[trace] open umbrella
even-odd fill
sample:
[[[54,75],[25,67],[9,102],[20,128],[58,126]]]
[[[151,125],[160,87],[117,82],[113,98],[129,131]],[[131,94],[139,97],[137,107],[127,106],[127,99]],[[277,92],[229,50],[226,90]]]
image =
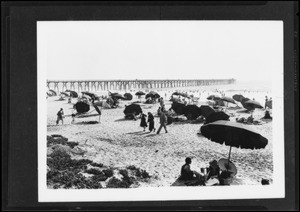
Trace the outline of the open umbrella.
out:
[[[90,105],[84,102],[80,101],[78,102],[73,106],[75,110],[79,113],[84,113],[89,111],[90,109]]]
[[[190,120],[194,120],[198,118],[201,114],[201,110],[198,106],[194,105],[187,105],[184,110],[184,115]]]
[[[145,93],[141,91],[139,91],[135,93],[135,95],[140,96],[145,95]]]
[[[125,93],[124,96],[125,100],[132,100],[133,97],[131,93]]]
[[[221,100],[231,103],[236,104],[233,98],[229,97],[225,97],[227,96],[223,97],[222,96]]]
[[[242,102],[242,101],[245,97],[243,95],[239,94],[236,94],[231,97],[236,101],[241,102]]]
[[[252,109],[259,108],[263,108],[263,106],[258,102],[254,100],[249,100],[245,102],[244,101],[244,105],[248,106],[246,107],[251,107]]]
[[[118,93],[115,93],[111,94],[111,97],[117,99],[121,99],[125,100],[125,97]]]
[[[172,95],[183,95],[181,93],[176,91],[177,92],[172,93]]]
[[[220,100],[221,98],[219,96],[215,95],[211,95],[207,97],[207,100]]]
[[[152,98],[159,98],[160,96],[157,92],[153,91],[150,92],[146,95],[146,99],[150,97],[150,98],[154,99]]]
[[[66,96],[69,97],[70,97],[71,94],[68,92],[61,92],[61,94]]]
[[[218,111],[218,112],[211,113],[205,120],[206,125],[208,123],[214,122],[220,120],[229,120],[229,115],[228,115],[222,111]]]
[[[55,91],[50,89],[49,92],[53,93],[52,94],[52,96],[56,96],[57,94]]]
[[[225,145],[230,146],[228,161],[230,161],[231,148],[233,147],[249,149],[259,149],[264,148],[268,143],[268,139],[267,139],[258,133],[247,126],[236,122],[226,121],[220,120],[204,125],[200,128],[201,134],[212,141],[222,144],[225,143]]]
[[[81,92],[81,93],[89,96],[93,99],[97,99],[99,97],[95,94],[90,92]]]
[[[135,111],[136,115],[137,115],[141,113],[142,113],[142,109],[141,109],[140,105],[136,104],[133,104],[126,106],[123,112],[124,112],[125,116],[127,114],[134,113]]]
[[[74,91],[70,90],[66,90],[65,92],[70,92],[71,96],[71,97],[76,98],[78,97],[78,93]]]
[[[205,117],[206,118],[211,114],[215,112],[215,110],[211,107],[207,105],[201,105],[200,107],[201,115]]]
[[[244,97],[246,98],[242,99],[241,103],[244,108],[248,110],[252,110],[253,108],[250,106],[244,103],[246,102],[251,99]]]

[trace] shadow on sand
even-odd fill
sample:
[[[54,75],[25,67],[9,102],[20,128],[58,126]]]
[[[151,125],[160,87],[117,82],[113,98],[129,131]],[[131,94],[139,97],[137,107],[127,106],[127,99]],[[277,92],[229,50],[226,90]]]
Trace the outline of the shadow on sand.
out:
[[[74,124],[79,125],[86,125],[97,124],[100,122],[96,121],[86,121],[88,122],[82,121],[84,122],[78,122]]]
[[[128,121],[135,121],[137,120],[129,119],[121,118],[123,119],[119,119],[115,120],[115,122]]]

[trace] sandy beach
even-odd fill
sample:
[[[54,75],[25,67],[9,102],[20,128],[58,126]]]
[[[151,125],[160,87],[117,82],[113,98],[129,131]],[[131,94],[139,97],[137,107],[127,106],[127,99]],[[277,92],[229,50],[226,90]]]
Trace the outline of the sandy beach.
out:
[[[75,124],[71,124],[71,119],[70,115],[74,104],[76,103],[76,99],[72,99],[72,103],[68,103],[68,100],[59,101],[59,96],[54,96],[47,99],[47,135],[59,134],[69,139],[68,141],[78,142],[81,149],[85,150],[85,154],[81,155],[72,155],[72,159],[88,159],[96,163],[100,163],[106,166],[112,167],[120,169],[133,165],[148,172],[151,176],[150,180],[138,182],[138,187],[154,187],[169,186],[173,184],[179,176],[181,167],[184,163],[185,157],[191,157],[192,161],[191,168],[199,172],[201,167],[208,167],[210,161],[228,157],[229,150],[229,146],[221,145],[211,141],[201,135],[198,135],[202,123],[195,124],[190,121],[180,122],[175,122],[167,126],[169,133],[165,133],[163,129],[160,134],[144,132],[140,125],[140,119],[136,120],[125,120],[123,111],[125,106],[137,100],[136,96],[130,101],[120,101],[119,107],[114,109],[102,109],[101,123],[95,124],[85,124],[89,121],[98,121],[98,116],[86,118],[76,118]],[[232,184],[233,185],[260,185],[262,179],[268,179],[271,184],[273,179],[272,128],[272,121],[262,121],[262,124],[249,126],[268,139],[268,145],[263,149],[256,150],[232,148],[231,157],[231,161],[236,165],[238,172]],[[174,90],[186,91],[200,98],[197,105],[207,104],[206,98],[208,95],[216,93],[216,89],[222,89],[226,95],[232,97],[233,94],[240,93],[250,98],[254,98],[264,105],[264,98],[266,95],[270,96],[270,91],[263,89],[251,90],[247,88],[243,89],[237,89],[232,85],[225,86],[219,85],[219,87],[205,86],[201,88],[184,88],[162,89],[156,90],[165,100],[166,109],[170,108],[172,102],[168,101],[171,94]],[[236,108],[234,104],[229,104],[226,113],[230,115],[230,120],[235,122],[236,117],[248,117],[250,113],[242,113]],[[152,104],[144,104],[144,97],[141,104],[143,113],[151,112],[155,115],[160,103]],[[56,125],[56,114],[60,108],[63,108],[65,113],[64,124]],[[261,119],[264,115],[264,109],[256,109],[253,114],[254,119]],[[159,117],[155,116],[155,128],[159,128]],[[133,94],[138,90],[131,91]]]

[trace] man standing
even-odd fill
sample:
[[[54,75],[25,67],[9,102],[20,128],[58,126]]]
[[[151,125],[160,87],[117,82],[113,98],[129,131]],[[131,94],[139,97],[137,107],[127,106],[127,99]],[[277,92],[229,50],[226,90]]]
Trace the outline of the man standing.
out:
[[[63,123],[63,118],[64,114],[63,109],[62,107],[58,112],[57,115],[57,119],[56,124],[57,126],[60,120],[62,121],[62,125]]]
[[[160,119],[160,126],[157,132],[157,134],[159,134],[162,128],[163,126],[164,128],[166,133],[168,133],[167,130],[166,126],[167,122],[167,116],[165,115],[165,111],[162,110],[161,112]]]

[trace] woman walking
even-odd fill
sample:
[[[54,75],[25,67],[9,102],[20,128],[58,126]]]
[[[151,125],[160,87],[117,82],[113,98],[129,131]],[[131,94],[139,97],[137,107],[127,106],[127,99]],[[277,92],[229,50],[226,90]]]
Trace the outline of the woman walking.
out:
[[[144,132],[147,126],[146,120],[146,116],[143,112],[141,115],[141,121],[140,126],[144,128]]]
[[[149,131],[152,132],[152,129],[154,133],[156,129],[155,130],[154,123],[154,117],[152,113],[150,112],[148,112],[148,119],[149,127]]]

